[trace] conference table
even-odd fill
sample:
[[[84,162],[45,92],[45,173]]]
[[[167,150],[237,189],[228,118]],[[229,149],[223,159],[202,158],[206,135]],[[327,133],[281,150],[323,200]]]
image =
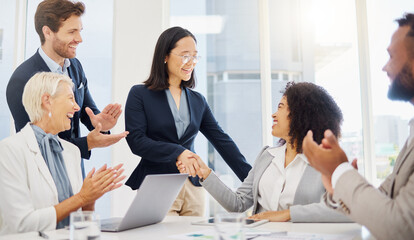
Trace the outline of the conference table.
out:
[[[101,240],[162,240],[167,239],[171,240],[180,238],[176,236],[183,235],[194,232],[214,231],[214,226],[206,226],[192,225],[191,222],[202,220],[205,218],[199,217],[167,216],[162,222],[155,224],[116,233],[101,232]],[[264,231],[312,234],[321,234],[324,236],[334,235],[346,236],[346,239],[375,239],[365,227],[355,223],[293,223],[289,222],[275,223],[271,222],[256,227],[253,229],[260,231]],[[27,233],[8,235],[0,237],[0,240],[39,240],[46,239],[39,236],[38,232],[31,232]],[[49,239],[69,239],[69,230],[63,229],[49,232]],[[245,239],[250,239],[247,235]],[[342,240],[342,237],[337,238]]]

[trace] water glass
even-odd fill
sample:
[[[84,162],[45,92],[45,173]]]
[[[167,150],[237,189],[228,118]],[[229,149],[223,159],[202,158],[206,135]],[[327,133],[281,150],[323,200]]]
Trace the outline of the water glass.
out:
[[[220,213],[215,215],[215,222],[216,240],[244,240],[244,234],[243,230],[244,222],[244,218],[245,218],[243,213]]]
[[[70,240],[100,240],[100,219],[98,214],[92,211],[78,211],[70,213]]]

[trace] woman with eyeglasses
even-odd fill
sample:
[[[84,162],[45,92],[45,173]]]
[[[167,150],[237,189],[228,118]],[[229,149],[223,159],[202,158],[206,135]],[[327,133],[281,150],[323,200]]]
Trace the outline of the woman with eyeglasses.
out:
[[[150,75],[143,85],[136,85],[132,87],[129,93],[125,108],[125,125],[130,134],[126,138],[132,152],[142,158],[140,162],[126,183],[133,189],[139,188],[145,176],[151,174],[179,173],[176,164],[177,160],[182,163],[190,176],[170,210],[169,215],[202,216],[204,212],[204,190],[200,186],[198,177],[199,169],[194,148],[194,140],[199,131],[208,139],[242,182],[251,168],[232,139],[221,129],[214,117],[204,97],[199,93],[192,90],[195,86],[195,76],[194,69],[200,58],[198,55],[195,36],[187,30],[180,27],[173,27],[164,31],[160,36],[156,45]]]

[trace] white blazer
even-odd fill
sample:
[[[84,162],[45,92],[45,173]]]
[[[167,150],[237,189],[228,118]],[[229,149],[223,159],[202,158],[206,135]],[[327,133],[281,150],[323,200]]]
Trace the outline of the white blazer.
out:
[[[53,179],[42,155],[33,131],[29,123],[21,131],[14,135],[7,138],[0,142],[0,235],[22,232],[52,230],[56,228],[56,212],[54,206],[59,203],[57,190]],[[62,153],[68,174],[74,194],[79,192],[83,184],[80,161],[81,161],[79,149],[73,144],[62,139],[59,139],[64,149]]]

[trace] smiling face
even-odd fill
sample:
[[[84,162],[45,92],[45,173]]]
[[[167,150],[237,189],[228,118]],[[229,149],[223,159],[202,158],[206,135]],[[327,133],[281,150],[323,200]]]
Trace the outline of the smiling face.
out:
[[[50,53],[54,56],[49,56],[54,60],[68,58],[72,58],[76,57],[76,49],[78,44],[82,42],[82,38],[80,33],[82,29],[82,24],[81,17],[73,15],[63,22],[61,26],[57,32],[52,32],[49,28],[45,26],[45,35],[46,41],[44,45],[47,49],[46,50],[47,53]]]
[[[281,138],[289,142],[290,136],[289,138],[290,124],[289,113],[290,113],[286,98],[287,97],[283,96],[278,106],[278,110],[273,114],[272,113],[273,122],[272,131],[272,135],[275,137]]]
[[[196,56],[197,54],[196,43],[192,37],[188,36],[181,39],[177,41],[176,46],[171,52],[165,59],[167,65],[169,80],[170,85],[174,85],[174,83],[181,83],[181,81],[187,81],[191,79],[191,75],[195,67],[196,63],[194,63],[192,58],[188,62],[184,64],[181,56]]]
[[[70,85],[66,83],[61,83],[58,87],[56,93],[50,99],[49,110],[51,114],[50,121],[48,125],[48,131],[54,134],[67,130],[71,129],[71,120],[76,112],[80,109],[78,105],[75,100],[73,92]]]

